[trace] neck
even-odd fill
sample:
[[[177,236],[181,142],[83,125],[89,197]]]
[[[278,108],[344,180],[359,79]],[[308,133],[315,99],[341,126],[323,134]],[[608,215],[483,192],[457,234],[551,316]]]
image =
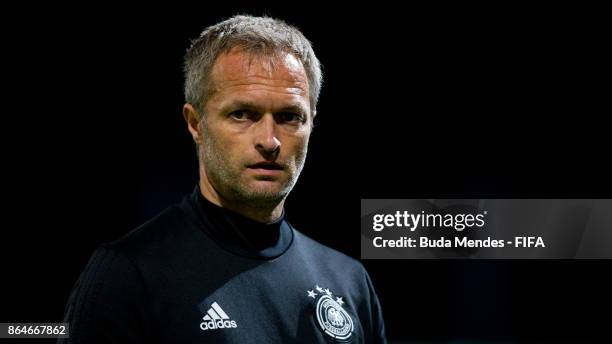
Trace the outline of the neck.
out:
[[[220,207],[226,208],[258,222],[265,223],[270,223],[280,218],[283,212],[284,200],[270,204],[258,204],[254,206],[253,202],[238,202],[229,200],[221,196],[210,183],[206,183],[201,177],[200,182],[200,191],[205,198],[212,203]]]

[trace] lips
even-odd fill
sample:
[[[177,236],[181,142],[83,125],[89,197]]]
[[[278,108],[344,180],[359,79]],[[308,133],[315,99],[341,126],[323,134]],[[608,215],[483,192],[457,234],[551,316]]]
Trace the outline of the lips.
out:
[[[284,168],[280,165],[276,163],[270,162],[261,162],[248,166],[248,168],[255,169],[260,169],[273,171],[276,170],[283,170]]]
[[[248,169],[256,175],[258,180],[276,180],[282,174],[284,169],[282,165],[276,163],[270,162],[260,162],[255,164],[248,166]]]

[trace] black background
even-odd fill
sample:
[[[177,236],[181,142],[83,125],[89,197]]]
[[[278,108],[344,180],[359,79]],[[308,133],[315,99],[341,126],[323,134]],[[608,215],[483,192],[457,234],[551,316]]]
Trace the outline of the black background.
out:
[[[428,7],[392,8],[385,5],[335,8],[307,2],[283,6],[252,6],[247,3],[225,7],[93,6],[4,8],[0,13],[2,29],[2,209],[0,322],[60,322],[69,292],[97,244],[117,238],[191,191],[197,180],[197,164],[194,149],[182,118],[182,57],[190,41],[205,27],[237,13],[276,16],[298,26],[311,41],[324,67],[325,79],[305,170],[287,204],[288,219],[306,235],[359,259],[359,219],[356,214],[360,198],[611,198],[612,192],[609,140],[610,59],[601,8],[452,6],[438,4]],[[609,337],[607,329],[612,302],[609,261],[380,261],[362,261],[374,280],[385,314],[388,337],[393,340],[499,340],[549,342],[601,340]]]

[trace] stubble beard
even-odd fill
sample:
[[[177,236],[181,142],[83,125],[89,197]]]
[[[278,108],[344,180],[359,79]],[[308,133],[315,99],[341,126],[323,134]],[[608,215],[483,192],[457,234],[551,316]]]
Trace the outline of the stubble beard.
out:
[[[272,188],[265,185],[258,186],[244,180],[243,170],[245,165],[239,163],[233,162],[229,154],[225,154],[215,139],[207,133],[204,140],[203,147],[200,147],[200,160],[204,165],[208,179],[220,197],[235,204],[239,204],[248,207],[264,209],[273,209],[285,199],[294,187],[303,168],[307,152],[307,146],[304,147],[303,151],[298,153],[296,157],[296,164],[295,169],[285,165],[285,171],[288,175],[288,180],[280,187],[279,191],[277,187]],[[273,183],[271,182],[259,181],[258,183]]]

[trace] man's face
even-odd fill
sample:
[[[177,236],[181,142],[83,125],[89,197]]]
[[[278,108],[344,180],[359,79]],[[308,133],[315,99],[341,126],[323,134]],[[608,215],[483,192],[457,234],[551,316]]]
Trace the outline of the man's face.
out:
[[[204,106],[204,118],[200,125],[203,138],[199,152],[201,165],[206,179],[220,196],[229,201],[243,203],[276,204],[283,200],[292,189],[304,165],[312,122],[308,82],[303,66],[293,55],[287,54],[273,59],[254,56],[235,50],[218,57],[211,74],[213,92]]]

